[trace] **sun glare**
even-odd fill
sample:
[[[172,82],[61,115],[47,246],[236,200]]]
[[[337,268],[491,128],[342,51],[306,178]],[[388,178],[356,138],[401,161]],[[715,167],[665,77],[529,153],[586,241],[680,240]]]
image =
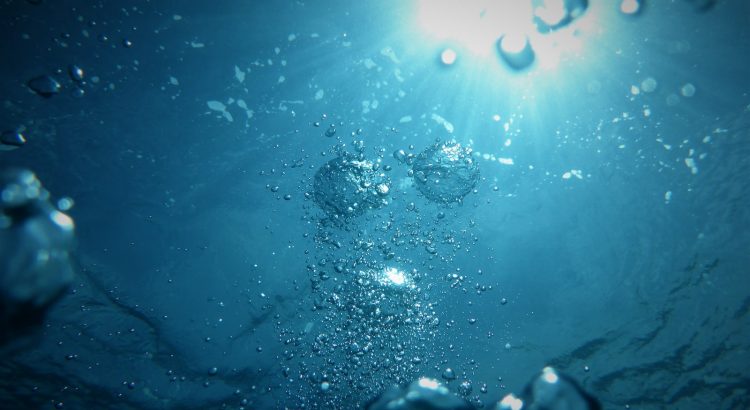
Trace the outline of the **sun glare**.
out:
[[[471,52],[482,56],[492,54],[494,43],[505,33],[526,33],[533,29],[531,3],[526,1],[508,0],[466,0],[462,1],[450,0],[419,0],[418,7],[418,22],[421,28],[438,40],[447,40],[454,41]]]
[[[541,0],[534,2],[529,0],[418,0],[416,16],[419,28],[437,42],[448,42],[456,47],[446,49],[439,55],[443,65],[451,65],[466,51],[474,56],[496,58],[500,56],[513,70],[522,70],[533,64],[546,69],[555,69],[565,53],[579,53],[582,49],[582,37],[591,30],[595,12],[592,6],[583,7],[584,2],[569,0]]]

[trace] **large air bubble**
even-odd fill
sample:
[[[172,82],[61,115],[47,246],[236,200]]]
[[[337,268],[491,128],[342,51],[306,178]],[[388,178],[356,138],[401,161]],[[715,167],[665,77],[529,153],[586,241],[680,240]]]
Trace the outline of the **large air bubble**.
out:
[[[413,163],[413,175],[416,186],[423,195],[430,200],[443,203],[460,202],[475,186],[479,178],[479,169],[477,164],[471,157],[471,148],[465,147],[454,141],[438,143],[429,147],[417,156]]]
[[[327,213],[332,216],[345,217],[359,215],[370,209],[378,208],[387,203],[387,196],[390,190],[390,182],[386,175],[379,171],[376,163],[350,155],[343,155],[328,162],[315,173],[313,186],[314,192],[314,201]]]

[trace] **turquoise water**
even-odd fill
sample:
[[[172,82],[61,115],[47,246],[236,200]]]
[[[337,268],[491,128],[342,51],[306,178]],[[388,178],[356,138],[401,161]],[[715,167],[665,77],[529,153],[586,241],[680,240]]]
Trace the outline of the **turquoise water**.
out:
[[[648,2],[634,16],[619,9],[620,2],[595,1],[563,27],[542,34],[518,2],[469,2],[452,9],[449,2],[240,1],[184,2],[171,1],[67,2],[6,0],[1,3],[0,131],[21,131],[27,142],[0,152],[0,166],[31,168],[55,198],[70,197],[76,226],[75,279],[67,294],[50,310],[42,327],[4,352],[0,367],[0,408],[144,409],[357,408],[386,388],[424,376],[436,378],[475,405],[488,408],[549,364],[574,377],[609,409],[749,409],[750,213],[750,31],[750,5],[741,0]],[[509,64],[498,49],[498,39],[520,32],[535,51],[529,66]]]

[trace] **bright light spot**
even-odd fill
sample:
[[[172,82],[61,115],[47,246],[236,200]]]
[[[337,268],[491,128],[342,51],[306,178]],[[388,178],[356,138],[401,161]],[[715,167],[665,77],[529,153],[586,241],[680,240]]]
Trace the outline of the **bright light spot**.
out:
[[[524,404],[522,400],[516,397],[512,394],[508,394],[502,399],[500,403],[502,409],[518,410],[522,409]]]
[[[456,161],[460,160],[462,152],[462,148],[460,144],[457,143],[452,145],[443,145],[441,148],[442,153],[451,161]]]
[[[446,65],[451,65],[456,61],[457,55],[455,51],[449,48],[446,48],[441,54],[441,61]]]
[[[543,374],[542,377],[544,381],[548,383],[553,384],[557,383],[559,379],[559,377],[553,369],[549,367],[545,367],[543,370]]]
[[[385,276],[390,283],[399,286],[403,285],[406,281],[406,278],[403,272],[395,268],[386,268],[384,271]]]
[[[636,0],[623,0],[620,5],[620,11],[625,14],[629,14],[630,15],[638,13],[640,9],[640,1]]]
[[[433,390],[437,390],[440,386],[440,384],[437,380],[429,378],[420,378],[418,381],[418,385],[421,387]]]
[[[597,8],[587,8],[584,0],[547,0],[534,2],[530,0],[418,0],[416,12],[417,27],[439,42],[450,41],[455,55],[470,51],[475,57],[496,58],[498,51],[503,59],[512,59],[511,67],[520,70],[536,62],[540,68],[548,70],[556,69],[565,54],[577,54],[582,50],[583,42],[588,34],[595,35],[601,33]],[[534,23],[555,27],[553,32],[541,33]],[[441,62],[449,66],[454,58],[446,54],[447,49],[441,53]],[[557,26],[572,18],[574,24]],[[522,57],[519,52],[528,54],[523,61],[514,62]]]
[[[420,27],[440,40],[448,39],[455,41],[474,53],[481,56],[490,56],[493,51],[493,45],[504,33],[530,33],[534,28],[532,21],[532,6],[530,1],[506,0],[419,0],[417,12],[418,23]]]
[[[73,220],[67,215],[61,212],[57,211],[51,211],[50,217],[58,226],[64,230],[73,230],[74,226]]]
[[[548,25],[554,26],[561,22],[565,18],[567,13],[564,2],[563,0],[548,0],[534,10],[534,14]]]
[[[501,46],[502,50],[508,53],[519,53],[527,47],[528,43],[528,37],[525,35],[517,33],[511,33],[502,37]]]

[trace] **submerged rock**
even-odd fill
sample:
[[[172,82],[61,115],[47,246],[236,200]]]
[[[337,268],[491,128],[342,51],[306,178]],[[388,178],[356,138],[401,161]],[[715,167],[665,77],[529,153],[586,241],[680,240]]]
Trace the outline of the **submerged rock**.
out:
[[[479,178],[479,169],[477,164],[471,157],[472,150],[454,141],[442,143],[437,143],[427,148],[417,156],[413,163],[413,174],[415,183],[419,191],[430,200],[443,203],[460,202],[475,186]]]

